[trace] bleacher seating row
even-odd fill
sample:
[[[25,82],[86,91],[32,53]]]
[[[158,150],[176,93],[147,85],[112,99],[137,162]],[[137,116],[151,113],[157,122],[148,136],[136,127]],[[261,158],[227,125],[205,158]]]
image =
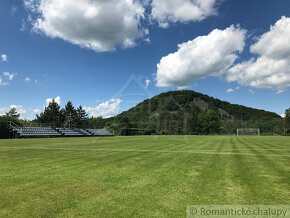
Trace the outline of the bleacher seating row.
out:
[[[56,129],[64,135],[67,136],[90,136],[93,135],[88,132],[82,129],[76,129],[62,128],[58,128]]]
[[[20,137],[29,136],[61,136],[61,134],[52,128],[48,127],[24,127],[20,128],[13,128],[13,131],[18,133]]]
[[[89,132],[83,129],[74,129],[77,131],[81,133],[86,136],[91,136],[93,135]]]

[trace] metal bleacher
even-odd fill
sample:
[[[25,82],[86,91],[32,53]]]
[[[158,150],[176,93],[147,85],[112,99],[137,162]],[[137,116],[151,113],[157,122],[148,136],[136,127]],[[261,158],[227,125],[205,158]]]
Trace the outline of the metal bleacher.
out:
[[[85,136],[92,136],[93,134],[83,129],[77,128],[79,129],[75,129],[75,131],[77,131],[81,133]]]
[[[14,132],[16,134],[20,137],[32,137],[49,136],[61,136],[61,134],[54,129],[50,127],[21,127],[13,123],[12,125],[10,122],[10,131]]]
[[[101,136],[112,136],[114,135],[105,129],[92,129],[70,128],[63,128],[41,127],[21,127],[18,125],[10,121],[9,123],[8,121],[9,129],[9,137],[17,138],[34,137],[62,137],[60,136],[71,137],[75,136],[78,137]]]
[[[88,129],[86,130],[95,136],[113,136],[113,134],[107,130],[105,129]]]
[[[22,127],[19,133],[20,133],[20,136],[61,136],[61,134],[52,128],[50,127]]]
[[[57,128],[57,130],[65,136],[92,136],[92,134],[83,129],[79,129],[75,128],[74,129],[68,128]]]

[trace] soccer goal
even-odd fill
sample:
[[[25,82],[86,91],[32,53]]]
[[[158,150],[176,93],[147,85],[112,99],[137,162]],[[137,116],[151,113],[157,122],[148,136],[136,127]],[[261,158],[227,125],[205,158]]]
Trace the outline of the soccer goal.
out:
[[[258,128],[238,128],[237,131],[237,136],[244,135],[255,135],[260,136],[260,129]]]

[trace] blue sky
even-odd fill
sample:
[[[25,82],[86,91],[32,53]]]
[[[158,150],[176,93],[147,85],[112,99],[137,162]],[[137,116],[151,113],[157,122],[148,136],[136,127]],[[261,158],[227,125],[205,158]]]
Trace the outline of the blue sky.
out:
[[[290,70],[290,0],[206,0],[200,1],[183,0],[123,1],[109,0],[106,4],[99,0],[89,1],[74,0],[75,4],[67,5],[66,0],[0,0],[0,115],[14,105],[22,113],[22,117],[32,119],[53,98],[58,98],[62,106],[70,99],[75,106],[83,105],[91,115],[108,117],[128,109],[143,100],[168,90],[187,89],[197,91],[233,103],[271,111],[281,114],[290,106]]]

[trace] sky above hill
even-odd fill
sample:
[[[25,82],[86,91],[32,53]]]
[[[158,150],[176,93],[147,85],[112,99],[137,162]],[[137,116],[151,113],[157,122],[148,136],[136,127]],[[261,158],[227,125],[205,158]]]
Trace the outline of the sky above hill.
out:
[[[63,107],[70,99],[77,108],[81,104],[90,115],[108,117],[113,116],[136,105],[141,101],[166,91],[187,89],[199,92],[233,103],[271,111],[282,114],[290,105],[290,0],[106,0],[0,0],[0,116],[15,106],[21,117],[32,119],[54,98]]]

